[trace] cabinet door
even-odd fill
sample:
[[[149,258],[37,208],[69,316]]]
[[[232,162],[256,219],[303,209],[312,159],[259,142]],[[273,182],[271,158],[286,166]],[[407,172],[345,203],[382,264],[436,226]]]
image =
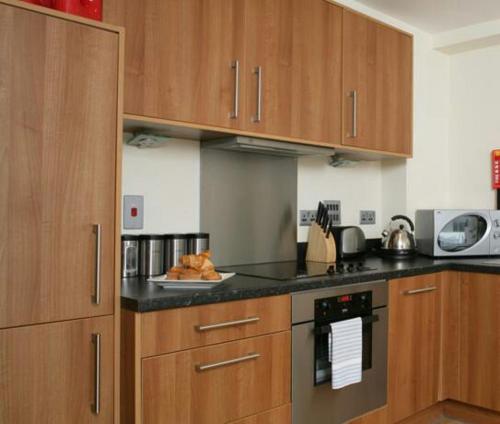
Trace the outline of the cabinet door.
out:
[[[199,349],[188,350],[143,360],[142,374],[143,396],[143,418],[145,424],[178,424],[216,424],[229,422],[290,403],[290,383],[291,347],[290,332],[283,332],[270,335],[246,339]]]
[[[412,154],[412,37],[370,19],[355,12],[344,10],[343,38],[344,135],[343,144],[350,146],[408,155]]]
[[[52,424],[85,423],[113,423],[113,317],[96,318],[0,330],[0,422],[29,424],[48,423]],[[99,396],[100,412],[95,414],[95,396]],[[100,361],[100,372],[99,381],[96,380],[96,369]],[[96,342],[96,334],[100,334],[100,347]],[[96,383],[100,383],[97,391]]]
[[[243,19],[240,10],[243,2],[239,0],[109,0],[104,3],[104,21],[126,27],[125,64],[125,112],[130,114],[225,127],[238,126],[239,118],[231,117],[235,110],[236,70],[232,62],[239,61],[240,70],[244,67],[241,41],[243,34]],[[243,95],[244,81],[240,76],[239,83],[240,99]],[[244,104],[239,102],[238,117],[244,114]]]
[[[460,314],[461,319],[460,330],[460,352],[459,367],[460,389],[460,401],[489,409],[500,411],[500,368],[499,364],[500,352],[500,316],[498,306],[500,302],[500,276],[487,274],[463,273],[461,285]]]
[[[245,39],[247,68],[244,76],[248,80],[246,101],[248,114],[245,118],[244,127],[250,131],[280,136],[301,138],[305,140],[329,143],[341,143],[341,47],[342,9],[323,0],[304,1],[300,0],[246,0],[245,5]]]
[[[118,70],[118,34],[6,5],[0,5],[0,124],[2,131],[0,142],[0,292],[0,328],[113,313],[114,293],[115,184]],[[100,264],[100,303],[96,305],[96,276]],[[101,226],[100,256],[97,247],[96,224]]]
[[[439,373],[440,361],[440,341],[441,329],[440,311],[441,299],[440,274],[429,275],[393,280],[389,283],[390,290],[389,309],[390,318],[389,322],[388,385],[388,394],[389,422],[397,422],[438,402]]]

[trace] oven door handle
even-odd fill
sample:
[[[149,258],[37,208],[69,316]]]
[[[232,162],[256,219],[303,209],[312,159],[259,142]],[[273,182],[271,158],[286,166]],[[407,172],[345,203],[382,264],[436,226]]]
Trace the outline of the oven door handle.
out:
[[[331,332],[331,326],[328,324],[323,326],[314,328],[314,331],[316,335],[320,335],[327,334]],[[378,315],[372,315],[368,316],[362,317],[362,324],[365,325],[374,323],[379,321],[380,319]]]

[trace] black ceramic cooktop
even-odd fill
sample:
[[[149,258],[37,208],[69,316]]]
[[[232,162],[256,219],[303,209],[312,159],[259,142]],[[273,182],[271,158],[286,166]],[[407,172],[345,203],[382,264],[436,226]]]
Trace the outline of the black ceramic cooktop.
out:
[[[268,263],[252,264],[222,267],[218,268],[219,271],[226,272],[233,272],[240,275],[277,280],[286,281],[295,280],[303,278],[322,277],[320,276],[348,273],[364,272],[377,269],[365,265],[364,261],[358,260],[351,261],[338,262],[334,264],[317,263],[313,262],[303,263],[295,261],[275,262]]]

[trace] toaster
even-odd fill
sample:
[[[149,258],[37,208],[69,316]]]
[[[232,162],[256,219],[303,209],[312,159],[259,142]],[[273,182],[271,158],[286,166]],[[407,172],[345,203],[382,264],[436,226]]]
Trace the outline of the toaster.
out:
[[[336,245],[337,255],[340,258],[347,258],[366,253],[366,239],[363,230],[356,226],[334,226],[332,230]]]

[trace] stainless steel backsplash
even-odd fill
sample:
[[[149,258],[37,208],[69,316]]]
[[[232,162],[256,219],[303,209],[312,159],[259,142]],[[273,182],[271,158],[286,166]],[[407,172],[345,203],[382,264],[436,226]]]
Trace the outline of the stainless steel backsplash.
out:
[[[297,225],[297,160],[293,158],[271,156],[260,154],[234,152],[201,148],[201,231],[210,233],[210,243],[214,263],[219,266],[291,260],[295,260],[297,253],[296,231]]]

